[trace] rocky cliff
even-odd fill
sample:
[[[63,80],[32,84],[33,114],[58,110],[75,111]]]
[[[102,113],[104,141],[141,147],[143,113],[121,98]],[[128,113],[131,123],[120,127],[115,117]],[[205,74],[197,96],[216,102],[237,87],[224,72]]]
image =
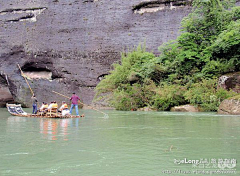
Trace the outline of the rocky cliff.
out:
[[[7,0],[0,0],[0,74],[1,78],[0,85],[0,94],[6,94],[8,91],[8,98],[0,99],[3,103],[11,100],[11,96],[17,102],[21,103],[26,106],[30,105],[30,98],[31,94],[17,66],[19,64],[30,80],[30,84],[36,95],[39,101],[50,101],[55,100],[60,101],[64,99],[52,93],[52,89],[70,96],[73,91],[80,95],[84,103],[91,104],[94,94],[94,89],[104,75],[108,74],[112,63],[119,61],[120,57],[120,52],[125,51],[145,41],[147,50],[157,52],[157,48],[163,43],[176,38],[179,34],[180,21],[190,12],[190,5],[191,1],[187,0],[178,1],[172,0],[155,0],[151,1],[133,0],[38,0]]]

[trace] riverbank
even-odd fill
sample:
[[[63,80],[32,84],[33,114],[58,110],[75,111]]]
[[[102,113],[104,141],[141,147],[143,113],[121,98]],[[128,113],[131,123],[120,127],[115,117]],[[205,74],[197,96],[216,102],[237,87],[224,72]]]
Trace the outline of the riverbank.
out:
[[[240,7],[229,1],[221,1],[217,0],[209,1],[194,0],[192,12],[182,20],[181,35],[173,41],[164,44],[159,47],[160,55],[157,55],[152,52],[146,51],[146,44],[140,45],[129,52],[122,53],[121,63],[117,63],[113,64],[113,69],[108,76],[107,74],[96,87],[96,100],[104,98],[114,107],[118,110],[135,110],[146,107],[162,111],[169,110],[177,106],[191,104],[203,111],[217,111],[221,102],[226,99],[234,96],[239,93],[240,78],[239,73],[240,70],[239,49],[240,40],[236,40],[240,37],[240,32],[239,13]],[[198,20],[195,19],[198,15]]]

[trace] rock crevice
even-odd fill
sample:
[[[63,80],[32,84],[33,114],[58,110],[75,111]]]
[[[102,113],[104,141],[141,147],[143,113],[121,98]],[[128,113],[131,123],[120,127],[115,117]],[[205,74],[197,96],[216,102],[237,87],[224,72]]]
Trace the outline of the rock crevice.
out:
[[[36,22],[37,20],[37,16],[41,14],[41,13],[48,8],[44,7],[41,7],[39,8],[34,8],[18,9],[7,9],[0,12],[0,15],[4,15],[7,19],[6,18],[5,22],[19,22],[23,21]]]
[[[173,0],[157,0],[153,1],[145,1],[138,4],[133,7],[132,9],[134,13],[138,13],[140,14],[147,13],[151,13],[163,10],[168,10],[166,9],[172,10],[177,8],[186,6],[190,6],[192,2],[192,0],[181,0],[177,1]]]

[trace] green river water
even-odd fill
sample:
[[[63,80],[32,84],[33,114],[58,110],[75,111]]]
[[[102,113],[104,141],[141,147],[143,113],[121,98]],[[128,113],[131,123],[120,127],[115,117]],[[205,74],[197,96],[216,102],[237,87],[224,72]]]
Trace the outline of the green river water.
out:
[[[213,113],[186,113],[164,112],[139,112],[107,111],[109,118],[102,117],[102,114],[92,110],[84,110],[85,117],[76,119],[27,118],[12,116],[4,109],[0,109],[0,175],[20,175],[43,176],[47,175],[92,176],[143,176],[180,175],[240,175],[240,132],[240,116],[224,116]]]

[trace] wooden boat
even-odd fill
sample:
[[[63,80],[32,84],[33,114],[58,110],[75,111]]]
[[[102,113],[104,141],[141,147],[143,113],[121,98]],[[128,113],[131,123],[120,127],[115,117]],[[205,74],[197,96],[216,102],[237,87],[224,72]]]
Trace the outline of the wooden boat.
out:
[[[78,116],[74,115],[70,115],[62,116],[61,113],[55,112],[50,112],[44,113],[38,112],[40,113],[34,114],[28,113],[23,110],[21,106],[21,104],[6,104],[6,106],[8,110],[9,113],[14,116],[27,117],[31,117],[48,118],[75,118],[84,117],[84,115]]]

